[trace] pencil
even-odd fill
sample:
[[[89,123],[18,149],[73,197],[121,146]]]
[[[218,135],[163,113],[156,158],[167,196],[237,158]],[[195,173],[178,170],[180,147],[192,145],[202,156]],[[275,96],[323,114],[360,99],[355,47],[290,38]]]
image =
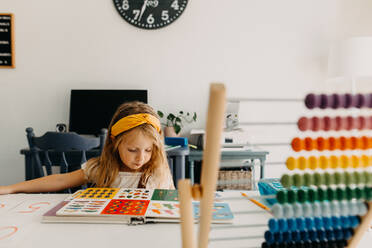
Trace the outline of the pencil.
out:
[[[243,196],[247,198],[253,203],[267,211],[271,213],[271,212],[270,208],[269,208],[263,204],[254,199],[248,197],[248,195],[244,194],[246,193],[241,192],[242,196]]]

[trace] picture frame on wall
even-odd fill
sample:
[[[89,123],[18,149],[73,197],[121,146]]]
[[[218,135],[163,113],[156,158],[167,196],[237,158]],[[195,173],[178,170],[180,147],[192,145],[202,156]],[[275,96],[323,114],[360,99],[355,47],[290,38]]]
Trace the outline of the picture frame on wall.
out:
[[[14,35],[14,15],[10,13],[0,13],[0,68],[15,68],[15,64]]]

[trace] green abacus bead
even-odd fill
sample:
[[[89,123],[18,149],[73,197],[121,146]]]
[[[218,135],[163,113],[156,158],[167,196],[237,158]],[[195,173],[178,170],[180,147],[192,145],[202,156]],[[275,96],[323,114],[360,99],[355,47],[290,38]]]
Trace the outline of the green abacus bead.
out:
[[[318,201],[322,201],[327,200],[327,198],[326,191],[324,189],[320,188],[318,188],[317,191],[318,197]]]
[[[344,184],[344,177],[343,173],[337,172],[334,174],[335,182],[335,184]]]
[[[288,201],[288,203],[292,204],[296,202],[297,200],[297,193],[293,190],[289,190],[287,195]]]
[[[365,170],[366,176],[366,184],[372,184],[372,173],[366,172]]]
[[[301,189],[297,191],[297,198],[298,202],[303,203],[307,201],[308,197],[307,191],[302,189]]]
[[[315,202],[317,200],[317,196],[318,196],[316,191],[313,189],[309,189],[307,193],[308,197],[308,200],[311,202]]]
[[[351,200],[355,198],[356,198],[355,195],[355,193],[353,189],[348,186],[345,188],[346,199],[349,200]]]
[[[306,186],[310,186],[313,185],[313,176],[309,173],[305,173],[303,177],[304,181],[304,185]]]
[[[330,185],[334,184],[334,178],[333,174],[331,174],[327,172],[325,173],[324,174],[324,181],[325,185],[329,186]]]
[[[364,190],[360,189],[362,188],[357,187],[356,189],[355,187],[355,197],[358,199],[363,199],[365,198],[365,194]]]
[[[362,177],[360,173],[356,171],[352,173],[352,176],[354,180],[353,180],[355,184],[360,184],[362,180]]]
[[[353,184],[354,182],[352,174],[348,172],[345,172],[344,174],[345,182],[343,182],[347,185]]]
[[[293,182],[292,180],[292,176],[288,175],[289,174],[284,174],[281,178],[281,183],[283,187],[288,188],[292,186]]]
[[[367,184],[368,182],[368,172],[364,171],[365,172],[359,172],[360,179],[360,183],[363,184]]]
[[[336,192],[331,188],[327,188],[326,192],[327,194],[327,199],[330,201],[332,201],[336,199]]]
[[[371,199],[372,201],[372,187],[368,186],[367,186],[365,187],[364,188],[365,196],[366,200],[370,201]]]
[[[315,186],[319,186],[324,184],[324,178],[322,174],[318,173],[314,173],[314,184]]]
[[[346,199],[346,197],[345,190],[344,190],[341,188],[337,188],[336,190],[336,194],[337,200],[341,201],[345,199]]]
[[[293,177],[293,184],[297,187],[301,187],[303,184],[303,180],[302,175],[298,174],[295,174]]]
[[[282,204],[286,203],[288,199],[287,196],[287,192],[284,190],[282,190],[278,192],[276,196],[278,202]]]

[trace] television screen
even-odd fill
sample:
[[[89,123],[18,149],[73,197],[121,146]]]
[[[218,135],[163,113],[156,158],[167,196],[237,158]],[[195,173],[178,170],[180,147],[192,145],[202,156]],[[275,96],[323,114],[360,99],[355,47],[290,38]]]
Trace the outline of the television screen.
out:
[[[69,126],[69,131],[78,133],[79,134],[98,135],[102,128],[108,128],[110,121],[118,106],[125,102],[134,101],[140,101],[146,103],[148,102],[147,94],[147,90],[71,90]]]

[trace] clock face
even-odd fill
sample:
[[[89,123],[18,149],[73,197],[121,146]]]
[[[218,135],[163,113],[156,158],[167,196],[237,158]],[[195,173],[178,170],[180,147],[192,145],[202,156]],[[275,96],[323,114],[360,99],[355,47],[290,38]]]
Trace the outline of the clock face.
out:
[[[129,23],[137,27],[145,29],[155,29],[163,27],[173,22],[182,14],[186,7],[188,0],[113,0],[116,8],[120,15]]]

